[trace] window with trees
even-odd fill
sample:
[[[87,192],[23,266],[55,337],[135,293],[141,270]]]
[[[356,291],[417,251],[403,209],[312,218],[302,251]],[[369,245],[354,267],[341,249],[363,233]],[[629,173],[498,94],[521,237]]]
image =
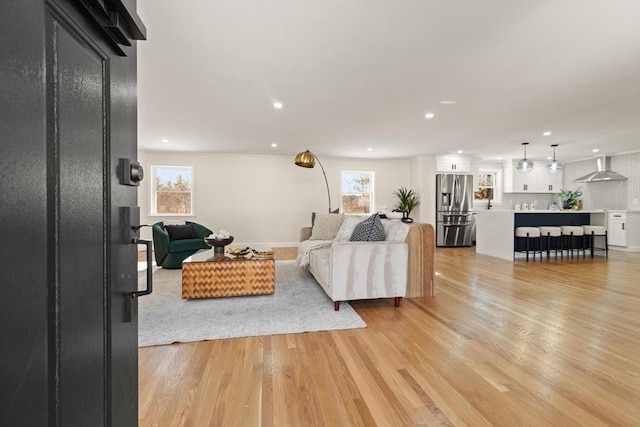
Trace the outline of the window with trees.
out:
[[[476,186],[474,194],[474,202],[478,203],[501,202],[501,192],[500,187],[501,175],[500,171],[485,169],[481,169],[476,176]]]
[[[155,166],[151,165],[151,172],[152,177],[151,182],[152,187],[151,196],[151,215],[174,216],[186,216],[194,214],[193,209],[194,196],[193,187],[193,168],[189,166]]]
[[[374,183],[374,173],[367,171],[343,171],[341,175],[341,190],[342,212],[346,214],[367,214],[373,212],[374,199],[373,195]]]

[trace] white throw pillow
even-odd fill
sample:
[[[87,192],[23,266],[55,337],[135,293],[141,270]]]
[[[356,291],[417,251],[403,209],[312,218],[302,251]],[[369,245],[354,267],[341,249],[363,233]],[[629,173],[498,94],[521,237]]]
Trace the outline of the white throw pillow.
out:
[[[400,221],[392,220],[382,220],[385,231],[387,241],[405,241],[409,231],[410,225]]]
[[[350,239],[356,226],[361,222],[367,218],[367,216],[357,215],[346,215],[335,237],[335,241],[342,242],[346,242],[350,241]]]
[[[343,222],[344,214],[316,214],[311,236],[308,240],[334,240],[339,229]]]

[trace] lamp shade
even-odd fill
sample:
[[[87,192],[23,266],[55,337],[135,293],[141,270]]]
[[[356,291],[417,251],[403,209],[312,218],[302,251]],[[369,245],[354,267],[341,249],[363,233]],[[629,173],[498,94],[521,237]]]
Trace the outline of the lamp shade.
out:
[[[534,166],[533,162],[531,160],[527,159],[522,159],[517,163],[516,168],[519,172],[524,173],[528,173],[532,171]]]
[[[297,166],[308,168],[313,168],[315,165],[315,158],[313,154],[308,150],[307,150],[296,155],[294,162]]]
[[[523,159],[518,162],[516,166],[516,170],[521,173],[528,173],[532,171],[534,166],[533,161],[530,160],[526,158],[526,146],[530,143],[526,142],[523,142],[522,144],[524,148],[524,155]]]
[[[557,173],[561,171],[563,167],[562,163],[556,160],[555,155],[555,149],[558,145],[559,144],[554,144],[550,146],[553,148],[553,160],[550,162],[546,163],[545,168],[546,172],[552,174]]]

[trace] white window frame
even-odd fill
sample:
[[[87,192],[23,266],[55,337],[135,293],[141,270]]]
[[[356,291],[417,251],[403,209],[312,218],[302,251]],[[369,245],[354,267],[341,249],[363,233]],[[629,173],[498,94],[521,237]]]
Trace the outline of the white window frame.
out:
[[[347,170],[345,171],[341,171],[340,182],[340,188],[341,192],[340,199],[340,206],[342,212],[348,215],[367,215],[364,213],[346,213],[344,208],[343,201],[343,196],[347,195],[362,194],[370,194],[370,210],[369,215],[376,212],[375,207],[375,171],[359,171]],[[343,192],[343,178],[345,174],[364,174],[369,175],[370,181],[369,188],[370,186],[370,191],[366,193],[347,193]]]
[[[492,206],[502,204],[502,197],[503,193],[502,188],[502,170],[497,168],[480,168],[475,175],[474,184],[474,205],[483,206],[488,206],[488,200],[483,200],[475,199],[475,193],[479,188],[479,174],[493,174],[494,176],[493,195],[494,197],[491,201]]]
[[[159,217],[191,217],[195,216],[195,167],[191,165],[150,165],[151,172],[150,187],[150,216]],[[157,190],[157,171],[162,168],[167,169],[175,168],[176,169],[186,169],[190,170],[191,176],[191,213],[167,213],[157,212],[157,196],[156,198]]]

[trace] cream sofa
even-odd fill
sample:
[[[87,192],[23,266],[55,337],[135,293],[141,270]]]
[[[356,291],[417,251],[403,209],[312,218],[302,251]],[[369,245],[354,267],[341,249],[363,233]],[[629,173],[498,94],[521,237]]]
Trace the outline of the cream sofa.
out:
[[[354,242],[344,241],[318,242],[318,246],[308,251],[308,262],[305,266],[311,273],[334,303],[334,309],[338,310],[341,301],[378,298],[394,298],[395,307],[399,306],[400,299],[404,297],[434,296],[433,277],[433,259],[435,248],[434,230],[432,225],[415,223],[411,224],[402,224],[403,231],[396,224],[385,223],[385,230],[391,230],[387,235],[387,240],[379,242]],[[311,227],[305,227],[300,231],[301,249],[314,244],[308,240],[311,235]]]

